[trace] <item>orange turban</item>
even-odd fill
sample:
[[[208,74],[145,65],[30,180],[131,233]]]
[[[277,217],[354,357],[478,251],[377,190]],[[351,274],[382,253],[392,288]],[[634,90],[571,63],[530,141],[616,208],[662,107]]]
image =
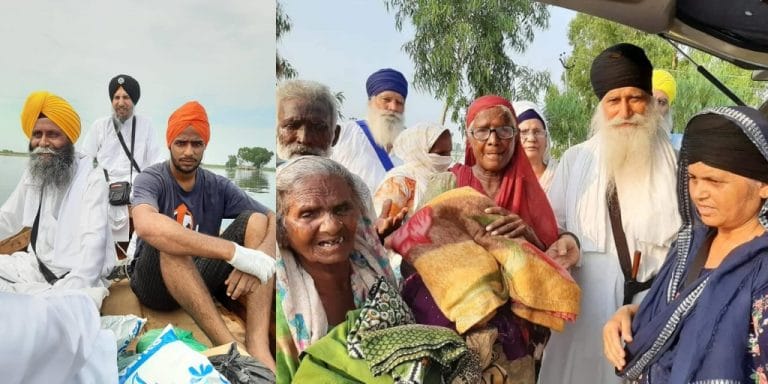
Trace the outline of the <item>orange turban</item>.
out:
[[[208,144],[210,136],[210,127],[206,111],[202,105],[196,101],[189,101],[176,110],[169,118],[166,135],[167,146],[170,147],[173,141],[182,131],[191,126],[199,134],[206,145]]]
[[[46,91],[36,91],[29,95],[24,105],[21,115],[21,121],[22,129],[26,136],[31,139],[33,129],[41,113],[49,119],[60,128],[73,144],[76,142],[80,134],[81,128],[80,118],[71,105],[65,99]]]

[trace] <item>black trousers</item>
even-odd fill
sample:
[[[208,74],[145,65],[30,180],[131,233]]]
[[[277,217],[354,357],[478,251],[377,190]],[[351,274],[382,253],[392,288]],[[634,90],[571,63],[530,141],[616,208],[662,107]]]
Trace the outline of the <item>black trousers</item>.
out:
[[[130,274],[130,284],[134,293],[143,305],[156,310],[173,310],[179,308],[179,304],[169,292],[163,279],[160,266],[160,256],[158,250],[145,242],[141,250],[135,257]],[[225,296],[225,281],[234,268],[225,261],[193,256],[194,263],[210,293],[218,297]],[[254,211],[248,211],[242,213],[231,223],[220,237],[243,245],[248,221]]]

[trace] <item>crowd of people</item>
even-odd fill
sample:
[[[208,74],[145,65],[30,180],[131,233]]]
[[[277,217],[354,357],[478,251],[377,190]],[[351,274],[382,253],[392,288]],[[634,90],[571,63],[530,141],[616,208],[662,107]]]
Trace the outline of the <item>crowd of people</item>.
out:
[[[31,92],[21,112],[21,128],[29,140],[29,163],[15,190],[0,208],[0,240],[30,228],[29,247],[0,257],[0,313],[8,326],[1,328],[0,372],[14,372],[10,382],[116,382],[115,341],[98,327],[98,312],[117,264],[125,266],[131,289],[142,305],[157,310],[184,309],[216,346],[236,341],[216,308],[215,300],[245,303],[245,351],[275,373],[278,382],[465,383],[723,383],[768,382],[765,327],[768,308],[768,234],[768,119],[752,108],[724,106],[703,110],[688,121],[679,147],[672,144],[672,104],[679,96],[671,73],[654,68],[641,47],[624,43],[604,49],[593,61],[589,78],[598,102],[591,118],[589,139],[566,150],[559,160],[553,158],[546,111],[531,101],[482,94],[467,106],[462,134],[464,161],[454,164],[452,131],[434,121],[405,125],[408,83],[401,72],[387,67],[371,74],[365,84],[368,97],[366,119],[337,123],[338,103],[327,85],[310,80],[286,80],[276,87],[277,141],[276,213],[271,211],[225,178],[199,167],[213,132],[205,108],[195,100],[183,104],[168,117],[164,152],[148,119],[133,111],[141,96],[139,82],[127,74],[116,75],[107,85],[113,113],[94,122],[77,149],[82,121],[70,102],[48,91]],[[57,355],[46,368],[36,369],[43,351]],[[222,220],[233,219],[222,233]]]
[[[284,80],[277,89],[277,144],[282,163],[277,170],[277,380],[284,383],[315,377],[331,382],[443,382],[526,383],[612,383],[765,382],[767,364],[762,350],[768,343],[763,334],[766,293],[764,261],[768,223],[768,120],[753,108],[725,106],[702,111],[687,123],[681,146],[673,145],[671,105],[678,96],[674,76],[653,66],[641,47],[624,43],[607,48],[593,59],[590,80],[597,99],[588,140],[567,149],[558,161],[552,157],[547,112],[533,102],[483,94],[467,106],[464,128],[465,160],[454,165],[450,156],[453,138],[449,129],[434,122],[404,123],[409,85],[402,73],[388,67],[372,73],[366,82],[368,101],[367,119],[338,124],[336,99],[325,84],[307,80]],[[447,329],[460,339],[447,341],[440,332]],[[373,340],[387,347],[374,348]]]
[[[169,116],[166,134],[167,156],[163,153],[148,119],[133,112],[141,94],[138,81],[124,73],[111,79],[108,88],[114,113],[96,121],[88,132],[81,147],[75,147],[81,132],[81,119],[72,105],[61,97],[45,90],[30,93],[21,112],[21,128],[29,140],[29,162],[16,188],[0,208],[0,240],[30,228],[30,245],[9,255],[0,255],[0,289],[3,324],[0,333],[6,342],[0,349],[0,370],[9,382],[86,383],[117,383],[117,355],[115,335],[100,328],[99,311],[119,259],[127,266],[131,287],[139,302],[158,311],[182,307],[216,346],[236,341],[216,308],[213,298],[244,301],[246,309],[245,350],[263,365],[274,370],[275,365],[270,346],[269,329],[275,267],[276,215],[226,178],[199,167],[212,134],[205,107],[195,101],[186,102]],[[223,233],[219,232],[224,218],[235,219]]]

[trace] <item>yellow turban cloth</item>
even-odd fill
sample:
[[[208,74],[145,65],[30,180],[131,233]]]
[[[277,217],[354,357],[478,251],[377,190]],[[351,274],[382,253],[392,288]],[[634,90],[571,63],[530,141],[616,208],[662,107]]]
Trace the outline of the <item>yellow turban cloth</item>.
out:
[[[653,90],[660,90],[664,92],[669,99],[669,103],[671,104],[674,102],[676,95],[676,82],[674,78],[668,71],[659,69],[653,70],[652,85]]]
[[[25,103],[21,115],[21,119],[22,129],[26,136],[31,139],[33,129],[41,113],[43,114],[61,129],[71,142],[75,143],[80,135],[81,125],[79,116],[68,102],[62,98],[47,91],[38,91],[30,94]]]

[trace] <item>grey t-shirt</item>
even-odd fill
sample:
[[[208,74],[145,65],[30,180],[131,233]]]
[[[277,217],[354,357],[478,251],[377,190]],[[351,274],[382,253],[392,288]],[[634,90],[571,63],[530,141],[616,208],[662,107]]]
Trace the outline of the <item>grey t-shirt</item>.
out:
[[[183,190],[176,181],[171,172],[169,160],[151,166],[143,170],[135,179],[133,187],[131,203],[135,206],[141,204],[148,204],[154,207],[161,213],[173,219],[186,228],[206,234],[215,236],[219,236],[222,220],[236,218],[240,213],[250,210],[266,214],[269,209],[249,196],[231,181],[225,177],[201,168],[197,169],[195,184],[192,190],[188,192]],[[137,242],[136,255],[140,255],[145,243],[140,237]]]

